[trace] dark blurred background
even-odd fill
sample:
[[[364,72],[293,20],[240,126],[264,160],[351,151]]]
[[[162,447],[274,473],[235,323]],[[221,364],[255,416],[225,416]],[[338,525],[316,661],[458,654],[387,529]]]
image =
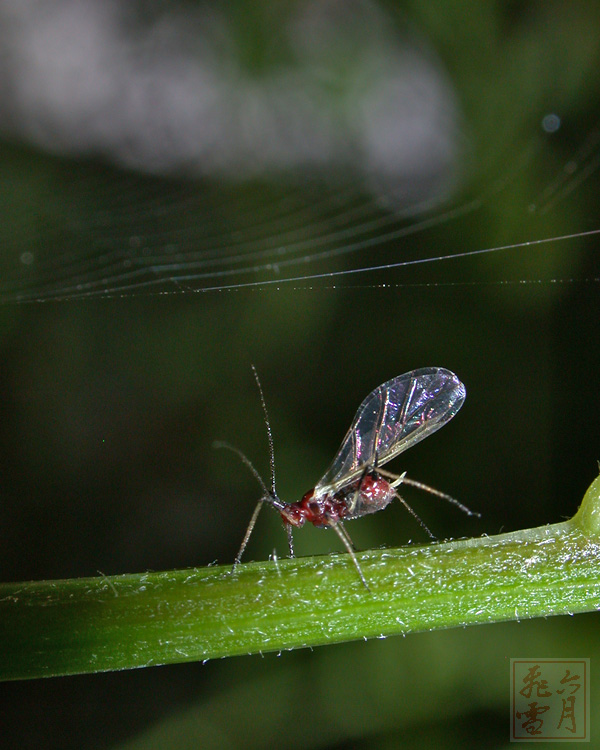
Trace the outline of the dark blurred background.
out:
[[[272,419],[280,496],[296,501],[326,470],[361,400],[377,385],[417,366],[444,366],[456,372],[467,386],[467,402],[453,423],[397,460],[395,468],[451,494],[483,515],[478,521],[408,489],[405,496],[439,538],[471,536],[557,522],[572,515],[599,468],[598,238],[593,235],[541,244],[518,244],[600,229],[599,187],[600,6],[576,2],[442,3],[237,0],[226,4],[182,2],[120,4],[111,0],[0,0],[0,371],[2,482],[0,525],[0,566],[5,581],[126,573],[232,562],[259,492],[254,480],[232,454],[212,449],[214,439],[228,440],[247,453],[263,475],[269,471],[266,436],[250,362],[258,368]],[[508,658],[598,656],[595,614],[425,634],[275,655],[1,686],[2,734],[8,748],[263,748],[501,747],[509,738]],[[357,548],[428,542],[422,530],[399,506],[350,527]],[[285,553],[285,537],[275,514],[264,513],[248,548],[248,560]],[[335,536],[309,528],[296,536],[299,555],[340,550]],[[516,248],[398,267],[402,263],[507,246]],[[355,685],[355,701],[339,700],[341,686]],[[393,268],[355,274],[356,269],[392,264]]]

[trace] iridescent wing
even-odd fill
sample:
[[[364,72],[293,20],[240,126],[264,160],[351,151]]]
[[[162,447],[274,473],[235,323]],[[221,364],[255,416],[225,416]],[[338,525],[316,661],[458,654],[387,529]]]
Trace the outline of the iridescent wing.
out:
[[[384,464],[440,428],[454,416],[463,404],[466,394],[465,388],[454,373],[442,368],[422,368],[401,375],[379,386],[361,404],[336,456],[328,470],[315,487],[315,495],[336,492],[357,478],[367,468],[375,468]]]

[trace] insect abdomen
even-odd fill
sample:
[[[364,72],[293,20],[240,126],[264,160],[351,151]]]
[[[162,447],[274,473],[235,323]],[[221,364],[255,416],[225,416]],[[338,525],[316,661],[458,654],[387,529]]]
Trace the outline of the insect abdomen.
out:
[[[392,501],[396,494],[394,489],[389,482],[376,472],[372,471],[354,483],[343,491],[347,508],[346,519],[353,519],[382,510]]]

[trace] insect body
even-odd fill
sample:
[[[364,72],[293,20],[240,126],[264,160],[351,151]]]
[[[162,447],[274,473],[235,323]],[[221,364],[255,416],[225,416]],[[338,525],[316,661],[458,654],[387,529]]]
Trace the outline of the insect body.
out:
[[[289,505],[282,513],[284,521],[294,526],[302,526],[306,521],[318,526],[328,526],[333,521],[349,520],[382,510],[394,499],[396,493],[392,485],[373,469],[345,487],[332,494],[326,492],[317,495],[315,489],[311,490],[304,495],[301,501]]]
[[[393,475],[379,468],[384,464],[441,427],[455,415],[463,404],[466,395],[464,386],[454,374],[446,369],[429,367],[411,371],[379,386],[362,403],[330,467],[318,483],[297,502],[285,503],[277,495],[275,485],[273,441],[262,389],[255,370],[268,432],[271,468],[271,486],[269,490],[246,456],[235,448],[223,443],[218,444],[236,452],[260,482],[263,492],[250,522],[234,564],[239,563],[261,508],[265,501],[279,511],[288,535],[290,555],[294,557],[292,527],[299,527],[308,522],[316,526],[334,528],[350,555],[364,584],[368,588],[343,522],[382,510],[396,497],[414,514],[398,493],[397,488],[402,482],[427,490],[452,502],[468,513],[473,514],[453,498],[406,477]]]

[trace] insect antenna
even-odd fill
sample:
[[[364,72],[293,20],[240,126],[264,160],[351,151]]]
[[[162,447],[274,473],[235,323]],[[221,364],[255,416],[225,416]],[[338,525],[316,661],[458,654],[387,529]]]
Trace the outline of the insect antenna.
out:
[[[262,478],[249,459],[241,450],[225,441],[213,441],[213,448],[219,449],[224,448],[233,452],[237,455],[248,468],[253,475],[257,480],[263,492],[263,495],[268,497],[271,494],[267,488]]]
[[[276,477],[275,466],[274,443],[268,412],[261,383],[255,365],[251,364],[252,369],[259,392],[265,426],[266,426],[269,450],[269,459],[271,479],[271,488],[267,498],[261,499],[251,521],[252,524],[251,531],[258,515],[261,503],[267,500],[276,508],[280,509],[285,507],[286,504],[281,501],[278,496],[276,490]],[[285,523],[290,558],[295,556],[294,551],[293,534],[291,525]],[[245,546],[244,542],[242,548],[238,556],[238,561]],[[249,535],[248,531],[244,541],[246,542]]]
[[[271,477],[271,496],[276,497],[275,467],[274,446],[273,438],[265,400],[260,380],[254,364],[251,365],[251,366],[259,392],[267,433],[269,449],[269,457]]]

